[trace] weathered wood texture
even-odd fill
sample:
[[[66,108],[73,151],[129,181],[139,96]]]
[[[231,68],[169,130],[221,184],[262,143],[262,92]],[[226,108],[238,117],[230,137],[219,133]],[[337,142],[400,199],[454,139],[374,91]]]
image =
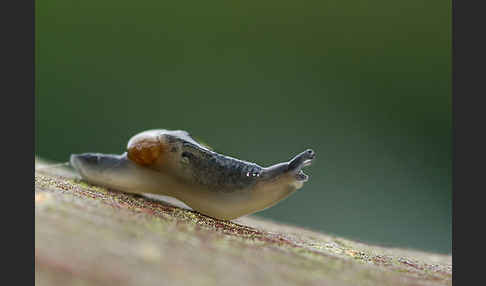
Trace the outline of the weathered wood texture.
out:
[[[244,217],[231,222],[217,220],[183,208],[181,204],[172,200],[126,194],[83,183],[66,169],[37,169],[35,177],[35,275],[36,285],[263,285],[452,285],[452,262],[450,256],[372,246],[296,227],[274,223],[254,216]],[[43,163],[36,160],[36,168]]]

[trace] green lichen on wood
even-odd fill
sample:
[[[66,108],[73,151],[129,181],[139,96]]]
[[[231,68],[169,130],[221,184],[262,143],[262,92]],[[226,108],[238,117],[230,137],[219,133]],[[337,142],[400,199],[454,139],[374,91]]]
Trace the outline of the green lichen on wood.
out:
[[[219,285],[223,284],[242,285],[451,285],[452,265],[450,256],[372,246],[291,226],[279,224],[250,216],[231,221],[221,221],[158,199],[118,192],[85,183],[73,176],[66,176],[67,170],[44,170],[35,174],[36,228],[36,284],[41,285],[157,285]]]

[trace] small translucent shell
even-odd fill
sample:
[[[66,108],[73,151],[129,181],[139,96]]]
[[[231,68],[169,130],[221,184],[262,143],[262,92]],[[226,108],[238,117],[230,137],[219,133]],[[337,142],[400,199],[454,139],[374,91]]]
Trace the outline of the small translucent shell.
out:
[[[127,148],[127,155],[129,159],[136,163],[140,165],[147,166],[152,165],[155,161],[159,159],[163,152],[163,147],[156,136],[136,136],[129,141]]]

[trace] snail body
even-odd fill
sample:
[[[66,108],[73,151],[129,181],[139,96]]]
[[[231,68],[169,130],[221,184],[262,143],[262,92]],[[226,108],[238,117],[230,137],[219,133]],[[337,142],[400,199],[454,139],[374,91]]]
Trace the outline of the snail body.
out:
[[[72,154],[69,162],[79,173],[83,179],[91,183],[130,193],[151,193],[175,197],[200,213],[220,219],[232,219],[268,208],[302,187],[309,177],[300,170],[310,164],[316,153],[309,149],[299,154],[289,161],[264,168],[256,164],[220,154],[209,149],[192,138],[186,131],[157,129],[145,131],[132,137],[127,144],[127,152],[120,155],[94,153]]]

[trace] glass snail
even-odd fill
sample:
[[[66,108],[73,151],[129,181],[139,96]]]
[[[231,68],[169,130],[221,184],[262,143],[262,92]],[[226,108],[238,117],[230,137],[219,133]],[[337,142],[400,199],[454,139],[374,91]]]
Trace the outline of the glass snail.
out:
[[[314,151],[309,149],[299,154],[289,161],[267,167],[216,153],[194,139],[186,131],[158,129],[142,132],[132,137],[127,144],[127,151],[120,155],[93,153],[71,154],[70,163],[87,182],[129,193],[150,193],[175,197],[200,213],[219,219],[229,220],[260,211],[274,205],[302,187],[309,177],[300,169],[311,164],[316,155]]]

